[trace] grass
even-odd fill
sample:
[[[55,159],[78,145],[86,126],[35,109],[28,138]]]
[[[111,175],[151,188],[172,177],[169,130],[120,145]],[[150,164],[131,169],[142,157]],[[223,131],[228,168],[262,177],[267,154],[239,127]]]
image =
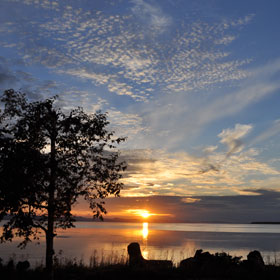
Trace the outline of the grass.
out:
[[[247,269],[242,266],[242,262],[236,262],[233,266],[229,266],[224,262],[220,262],[219,266],[210,267],[204,266],[194,270],[188,270],[175,266],[171,268],[160,268],[152,267],[146,268],[128,266],[128,257],[125,250],[122,251],[112,250],[110,254],[103,251],[99,252],[95,250],[87,263],[83,258],[68,258],[64,257],[61,251],[54,258],[54,280],[107,280],[111,279],[130,280],[146,280],[150,279],[155,280],[159,279],[163,280],[196,279],[261,279],[269,280],[270,279],[280,279],[279,253],[275,253],[274,256],[265,256],[266,260],[266,265],[264,270],[252,269]],[[11,259],[6,262],[2,261],[0,265],[0,279],[15,280],[26,279],[30,280],[37,279],[42,280],[46,279],[46,274],[42,264],[22,272],[16,268],[16,261]],[[174,256],[172,251],[165,251],[161,254],[157,254],[149,258],[167,259],[171,260]],[[224,253],[219,256],[230,256]]]
[[[83,258],[77,259],[78,258],[73,258],[63,257],[63,255],[61,252],[57,255],[54,256],[54,263],[55,267],[67,267],[71,266],[82,267],[91,269],[101,267],[105,267],[115,265],[126,265],[128,262],[128,256],[125,250],[122,251],[112,250],[109,255],[108,253],[105,254],[104,250],[101,250],[101,253],[94,249],[93,253],[89,259],[89,262],[86,262]]]
[[[264,256],[264,260],[267,265],[280,266],[280,253],[276,252],[274,252],[273,255],[269,254],[271,255],[266,255]]]

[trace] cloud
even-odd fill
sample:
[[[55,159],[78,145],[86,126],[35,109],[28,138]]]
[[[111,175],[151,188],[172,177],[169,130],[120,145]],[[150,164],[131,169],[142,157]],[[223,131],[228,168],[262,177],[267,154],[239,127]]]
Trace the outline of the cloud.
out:
[[[240,26],[248,24],[255,16],[255,14],[248,14],[250,15],[246,15],[245,17],[237,19],[238,20],[233,20],[231,24],[233,26],[238,26],[238,25]]]
[[[278,120],[273,121],[272,125],[266,129],[261,133],[254,138],[255,139],[251,141],[250,146],[257,144],[261,142],[263,142],[272,137],[280,133],[280,119],[276,119]]]
[[[14,84],[17,83],[18,80],[16,76],[11,72],[6,69],[5,70],[0,68],[0,85],[1,87],[5,86],[10,87]]]
[[[229,116],[233,115],[240,111],[250,104],[258,102],[260,99],[276,91],[280,86],[278,83],[264,82],[265,81],[256,82],[255,79],[252,79],[250,84],[241,89],[225,95],[213,100],[210,104],[208,104],[204,111],[202,111],[200,116],[198,116],[199,121],[201,124],[205,124],[217,119],[221,119],[222,117]]]
[[[161,150],[125,150],[121,153],[122,159],[126,160],[128,167],[123,180],[125,187],[122,195],[129,196],[170,195],[183,196],[203,194],[208,195],[225,195],[240,194],[241,190],[245,189],[255,189],[256,183],[255,178],[259,178],[258,186],[271,187],[267,182],[269,177],[279,178],[280,172],[269,164],[258,160],[255,150],[241,151],[238,153],[233,153],[225,162],[225,153],[217,151],[211,154],[206,158],[193,156],[185,152],[175,153],[171,153]]]
[[[247,79],[240,83],[238,87],[223,89],[217,89],[208,93],[201,91],[196,94],[192,95],[184,93],[172,93],[160,96],[154,101],[150,101],[146,106],[143,112],[144,123],[148,123],[150,131],[142,142],[147,146],[157,148],[161,147],[171,149],[182,148],[186,142],[197,138],[206,126],[216,121],[232,117],[241,112],[246,108],[261,101],[276,93],[280,88],[279,80],[272,79],[280,69],[280,59],[266,64],[261,67],[250,70],[250,74]],[[161,134],[164,130],[168,133],[163,138]],[[275,130],[278,130],[276,125]]]
[[[59,1],[55,0],[6,0],[7,2],[16,3],[22,3],[26,5],[31,6],[38,8],[42,8],[48,10],[54,10],[59,11]]]
[[[210,171],[214,171],[218,172],[220,169],[220,165],[216,163],[213,163],[209,162],[209,159],[205,159],[202,164],[201,171],[200,169],[199,173],[203,174]]]
[[[227,145],[228,147],[227,157],[228,157],[234,153],[237,153],[241,151],[243,146],[243,143],[241,139],[245,137],[252,129],[252,125],[248,125],[236,124],[234,129],[225,129],[217,136],[221,138],[220,142]]]
[[[131,10],[135,15],[141,19],[143,23],[153,30],[160,33],[164,32],[167,27],[172,23],[172,21],[171,17],[163,13],[162,9],[158,6],[152,5],[148,3],[143,0],[133,0],[131,1],[134,5]]]
[[[37,79],[34,75],[29,72],[25,71],[26,65],[23,64],[22,61],[14,59],[5,59],[0,56],[0,90],[3,91],[7,89],[14,88],[12,89],[18,90],[26,94],[29,99],[34,100],[38,100],[43,98],[43,94],[49,96],[54,95],[54,91],[58,89],[58,84],[51,80],[45,80]]]
[[[215,41],[216,44],[222,44],[227,45],[229,44],[236,39],[235,36],[226,36],[221,38],[220,38]]]
[[[25,93],[29,99],[34,100],[38,100],[42,99],[47,96],[53,96],[55,91],[58,89],[58,86],[56,82],[49,80],[42,81],[38,80],[34,81],[31,77],[31,79],[30,83],[25,84],[22,86],[21,87],[20,91]]]
[[[219,147],[216,145],[214,146],[208,146],[203,149],[203,152],[207,154],[212,153]]]
[[[181,201],[185,203],[195,203],[201,201],[201,199],[200,198],[186,197],[187,198],[182,198]]]
[[[165,214],[157,216],[157,215],[151,217],[152,219],[156,218],[160,221],[177,222],[213,222],[236,223],[249,223],[255,221],[279,221],[278,215],[280,207],[280,195],[279,191],[256,189],[250,194],[244,195],[212,196],[203,195],[197,196],[160,196],[138,197],[130,197],[108,198],[105,205],[108,212],[108,217],[127,218],[132,216],[126,210],[133,209],[144,209],[156,214]],[[90,216],[90,211],[83,204],[79,204],[78,208],[87,210]]]
[[[128,137],[128,141],[129,141],[133,142],[135,138],[140,137],[141,134],[145,133],[146,128],[143,124],[143,120],[142,119],[138,114],[134,113],[125,113],[113,108],[107,109],[108,113],[108,119],[109,119],[112,130],[116,131],[116,135],[124,137]],[[124,143],[124,148],[126,144]]]
[[[235,20],[222,20],[209,23],[200,19],[194,22],[184,22],[183,17],[175,20],[180,22],[176,32],[167,32],[168,28],[172,26],[173,22],[171,15],[167,15],[160,7],[142,0],[135,0],[130,2],[131,6],[130,13],[124,9],[124,13],[111,14],[107,11],[97,11],[90,6],[85,10],[56,1],[43,1],[27,0],[23,2],[13,2],[12,11],[17,9],[22,5],[27,4],[25,11],[30,14],[30,20],[26,21],[20,13],[16,15],[17,20],[2,18],[3,23],[2,40],[12,48],[17,48],[28,64],[40,64],[55,72],[85,79],[97,86],[106,86],[108,91],[120,95],[128,96],[137,101],[149,101],[156,95],[162,95],[169,92],[184,93],[209,88],[229,82],[234,83],[248,77],[248,72],[243,68],[251,61],[247,59],[235,59],[230,53],[225,51],[224,46],[237,38],[234,33],[238,33],[237,26],[246,24],[250,21],[245,18]],[[7,38],[7,32],[13,34]],[[164,36],[160,37],[161,32],[165,32]],[[49,13],[42,13],[46,9]]]
[[[19,80],[19,79],[16,74],[11,68],[11,66],[7,59],[1,56],[0,57],[0,85],[1,89],[2,89],[6,88],[4,87],[11,88],[13,84],[16,84]]]

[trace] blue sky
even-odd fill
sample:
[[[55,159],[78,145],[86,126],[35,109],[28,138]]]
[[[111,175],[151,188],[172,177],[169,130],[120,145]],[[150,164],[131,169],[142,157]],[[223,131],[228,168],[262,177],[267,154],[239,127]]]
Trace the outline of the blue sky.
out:
[[[84,1],[18,0],[0,0],[0,90],[12,88],[26,92],[30,99],[34,100],[60,94],[61,104],[65,109],[82,106],[90,113],[99,110],[108,111],[112,129],[119,135],[128,136],[126,143],[121,146],[122,156],[129,164],[124,180],[125,187],[121,195],[130,197],[155,196],[182,197],[184,204],[195,204],[202,199],[183,199],[190,197],[252,196],[261,195],[266,191],[278,192],[280,175],[280,111],[280,55],[279,16],[280,2],[251,0],[240,1],[204,0],[183,1],[179,0]]]

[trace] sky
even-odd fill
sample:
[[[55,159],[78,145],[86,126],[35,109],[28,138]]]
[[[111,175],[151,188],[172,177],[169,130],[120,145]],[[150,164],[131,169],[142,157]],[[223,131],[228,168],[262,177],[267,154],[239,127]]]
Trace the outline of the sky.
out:
[[[97,111],[108,112],[110,127],[118,136],[126,136],[128,140],[120,146],[121,156],[129,165],[123,179],[124,188],[121,192],[121,198],[111,198],[107,200],[108,217],[131,218],[139,216],[141,211],[148,211],[150,218],[166,221],[216,221],[247,222],[259,220],[279,221],[280,201],[280,94],[280,53],[279,16],[280,4],[279,0],[238,0],[234,1],[214,0],[93,0],[0,0],[0,91],[11,88],[25,92],[30,100],[38,100],[58,94],[63,109],[81,106],[90,114]],[[76,208],[76,213],[86,216],[91,214],[84,202],[80,201]]]

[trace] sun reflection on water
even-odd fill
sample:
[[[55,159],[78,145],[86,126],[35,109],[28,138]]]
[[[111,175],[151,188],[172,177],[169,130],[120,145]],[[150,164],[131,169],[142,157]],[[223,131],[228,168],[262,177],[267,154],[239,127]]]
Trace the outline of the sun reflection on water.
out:
[[[147,240],[149,232],[148,228],[148,224],[149,223],[145,222],[144,221],[142,231],[142,235],[144,240]]]
[[[147,249],[148,243],[148,235],[149,233],[148,224],[147,222],[143,222],[142,225],[142,230],[143,244],[144,246],[143,247],[142,254],[144,258],[148,258],[149,253]]]

